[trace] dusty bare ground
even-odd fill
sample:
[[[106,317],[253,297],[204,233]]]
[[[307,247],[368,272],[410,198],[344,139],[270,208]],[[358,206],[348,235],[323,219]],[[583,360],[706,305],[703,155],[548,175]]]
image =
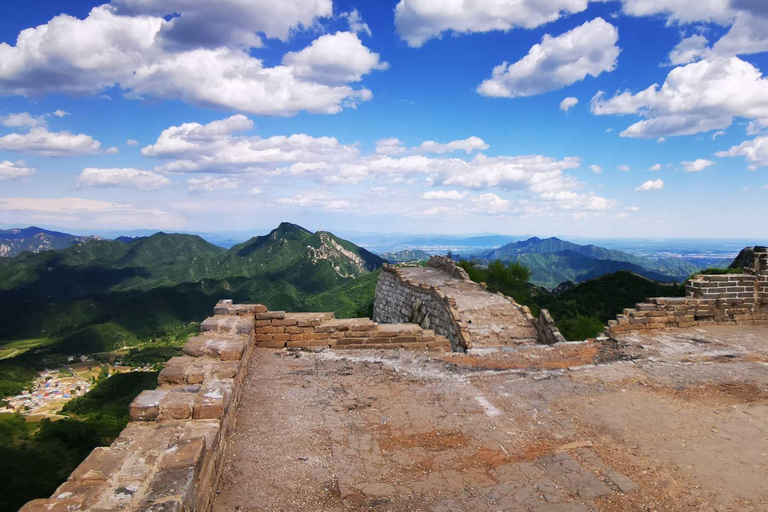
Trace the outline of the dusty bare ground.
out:
[[[491,353],[437,357],[409,352],[325,352],[317,354],[259,350],[254,355],[214,510],[270,511],[403,510],[451,511],[498,510],[570,512],[593,511],[661,511],[768,510],[768,327],[720,328],[624,337],[618,345],[609,348],[586,344]]]

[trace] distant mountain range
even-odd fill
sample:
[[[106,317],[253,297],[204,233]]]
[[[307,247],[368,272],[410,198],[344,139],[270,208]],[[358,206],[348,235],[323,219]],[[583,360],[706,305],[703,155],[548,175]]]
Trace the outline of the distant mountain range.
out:
[[[681,282],[701,268],[697,265],[677,258],[652,259],[593,245],[581,245],[555,238],[542,239],[535,237],[523,241],[513,242],[480,255],[478,259],[488,261],[496,260],[519,262],[531,270],[531,283],[551,289],[566,281],[581,282],[622,270],[630,271],[653,280],[663,282]]]
[[[0,230],[0,257],[13,257],[25,251],[33,253],[38,253],[50,250],[58,250],[67,248],[75,244],[80,244],[90,240],[99,239],[99,237],[89,236],[77,236],[60,232],[47,230],[33,226],[28,228],[18,229]]]
[[[198,236],[160,233],[135,239],[88,241],[63,249],[0,259],[0,349],[4,339],[51,338],[58,353],[87,353],[133,345],[139,340],[159,336],[172,327],[203,318],[218,299],[228,297],[242,303],[257,302],[266,304],[273,310],[303,310],[334,311],[341,316],[364,314],[372,302],[377,278],[373,272],[384,263],[383,259],[328,232],[313,233],[296,225],[284,223],[266,235],[253,238],[228,250],[209,243]]]

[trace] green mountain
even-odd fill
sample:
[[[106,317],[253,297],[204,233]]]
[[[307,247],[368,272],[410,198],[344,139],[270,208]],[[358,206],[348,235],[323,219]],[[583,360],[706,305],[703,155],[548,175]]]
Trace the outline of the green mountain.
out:
[[[480,259],[490,261],[497,259],[518,262],[530,269],[532,274],[531,283],[551,289],[566,281],[581,282],[606,274],[626,270],[657,281],[669,282],[682,281],[700,269],[696,265],[682,260],[671,258],[656,260],[592,245],[581,245],[555,238],[542,239],[534,237],[524,241],[511,243],[481,255]]]
[[[0,257],[13,257],[25,251],[32,253],[38,253],[50,250],[57,250],[64,249],[70,246],[83,243],[89,240],[97,239],[97,237],[83,236],[78,236],[44,229],[32,226],[27,228],[20,229],[0,230]]]
[[[536,305],[549,310],[565,337],[570,340],[579,340],[594,336],[601,331],[608,320],[613,319],[626,308],[630,308],[649,297],[675,297],[684,295],[684,285],[660,283],[628,271],[620,271],[598,277],[576,285],[558,294],[540,295],[536,296]]]
[[[393,252],[385,252],[380,254],[380,256],[391,263],[408,262],[428,260],[431,255],[423,250],[412,249]]]
[[[328,232],[313,233],[286,222],[267,235],[254,238],[229,250],[212,245],[198,236],[158,233],[148,237],[121,241],[93,240],[58,251],[54,250],[38,254],[24,253],[12,258],[0,259],[0,385],[3,367],[15,367],[13,375],[25,373],[19,369],[33,365],[43,357],[108,351],[148,345],[150,341],[174,339],[191,322],[197,322],[209,314],[214,304],[221,298],[231,298],[241,303],[254,302],[264,303],[273,310],[329,310],[341,317],[365,313],[372,303],[379,268],[385,260]]]

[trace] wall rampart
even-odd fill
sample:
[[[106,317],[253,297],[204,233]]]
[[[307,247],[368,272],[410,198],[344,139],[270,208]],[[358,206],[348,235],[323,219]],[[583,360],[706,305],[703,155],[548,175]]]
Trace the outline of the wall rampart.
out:
[[[411,323],[420,325],[423,329],[429,329],[449,340],[453,351],[462,351],[471,346],[471,335],[465,330],[453,303],[449,297],[432,286],[412,282],[396,267],[385,263],[376,290],[373,320],[381,324]]]
[[[616,320],[609,321],[606,334],[610,336],[630,331],[640,331],[671,328],[685,328],[710,325],[743,325],[762,324],[768,322],[768,250],[762,247],[745,249],[738,258],[747,263],[743,274],[699,275],[690,280],[686,285],[686,297],[670,298],[652,298],[631,308],[625,309],[622,315],[618,315]]]

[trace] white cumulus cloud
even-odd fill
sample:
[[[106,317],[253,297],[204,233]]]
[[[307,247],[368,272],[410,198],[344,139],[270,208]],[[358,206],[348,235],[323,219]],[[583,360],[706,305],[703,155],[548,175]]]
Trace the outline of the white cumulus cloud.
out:
[[[567,113],[572,108],[577,105],[579,100],[574,97],[567,97],[560,102],[559,108],[563,111]]]
[[[556,20],[565,15],[583,11],[588,7],[588,0],[522,0],[510,1],[488,0],[400,0],[395,9],[395,23],[400,37],[413,47],[420,47],[429,39],[441,37],[444,32],[462,33],[485,32],[499,30],[506,31],[516,27],[534,28]]]
[[[89,187],[115,187],[132,188],[142,190],[154,190],[159,189],[170,184],[170,180],[166,177],[151,171],[129,168],[115,168],[111,169],[99,168],[86,168],[81,172],[78,183],[80,186]]]
[[[754,170],[760,167],[768,167],[768,137],[758,137],[754,139],[746,141],[736,146],[731,147],[728,151],[723,151],[715,154],[719,157],[744,157],[746,162],[750,164],[750,169]]]
[[[704,159],[698,159],[691,161],[684,161],[680,163],[683,165],[685,172],[698,172],[702,171],[707,168],[715,165],[715,162],[710,160]]]
[[[619,165],[618,168],[618,170],[623,172],[627,172],[631,171],[631,167],[628,165]]]
[[[269,115],[293,115],[299,112],[334,113],[373,97],[368,89],[351,87],[343,79],[355,82],[368,72],[385,67],[377,55],[363,46],[355,34],[348,32],[322,36],[306,49],[287,56],[288,61],[296,59],[295,65],[265,66],[262,60],[250,54],[249,49],[261,41],[255,34],[261,25],[266,34],[287,39],[290,30],[331,14],[331,0],[296,0],[289,2],[234,0],[212,3],[200,1],[174,0],[155,2],[137,0],[95,7],[84,20],[66,15],[57,16],[44,25],[21,31],[14,46],[0,42],[0,95],[34,96],[48,93],[99,94],[107,87],[119,86],[128,97],[139,98],[146,96],[186,102],[195,106],[230,109]],[[292,10],[300,14],[271,27],[276,18],[267,21],[261,17]],[[245,32],[239,30],[243,23],[248,24]],[[255,16],[263,23],[250,23]],[[166,20],[164,15],[181,13]]]
[[[661,87],[655,84],[635,94],[625,91],[606,100],[602,91],[592,99],[592,112],[597,115],[635,114],[645,118],[628,127],[620,134],[624,137],[653,138],[674,135],[689,135],[708,131],[725,129],[732,124],[734,116],[757,120],[762,125],[768,124],[768,81],[755,66],[736,57],[712,60],[704,60],[672,69]]]
[[[231,177],[218,177],[209,175],[198,178],[193,178],[188,180],[188,189],[192,192],[211,192],[219,190],[229,190],[238,188],[242,182],[238,179]]]
[[[659,163],[657,163],[648,168],[648,171],[659,171],[662,169],[662,165]]]
[[[49,157],[62,157],[94,153],[99,152],[100,142],[95,140],[91,136],[83,134],[73,134],[67,131],[57,132],[51,132],[44,128],[34,128],[25,134],[13,133],[0,138],[0,150],[7,151],[32,154]]]
[[[456,190],[437,190],[433,191],[428,191],[421,195],[421,198],[427,200],[452,200],[456,201],[464,199],[469,194],[466,192],[460,192]]]
[[[477,89],[480,94],[485,96],[510,98],[535,95],[559,89],[584,79],[589,75],[595,77],[604,72],[609,72],[615,69],[620,49],[616,44],[618,40],[618,30],[612,25],[601,18],[597,18],[556,37],[545,35],[541,43],[533,46],[525,57],[513,64],[504,63],[494,68],[491,78],[484,81]]]
[[[11,180],[29,176],[36,171],[32,168],[27,166],[25,162],[21,161],[17,162],[5,161],[0,161],[0,181]]]
[[[663,180],[660,179],[656,180],[648,180],[634,190],[640,191],[661,190],[664,186]]]
[[[601,174],[603,170],[601,166],[593,164],[589,166],[589,169],[593,172],[597,174]]]
[[[259,33],[285,41],[289,38],[292,30],[313,25],[317,19],[331,16],[333,12],[332,0],[297,0],[285,1],[263,0],[217,0],[213,2],[206,0],[113,0],[118,13],[133,16],[147,15],[161,18],[178,12],[182,15],[174,17],[164,25],[157,37],[170,46],[185,48],[201,46],[212,48],[228,46],[260,47],[262,43]]]
[[[0,124],[7,127],[20,128],[29,128],[42,127],[48,125],[44,117],[45,116],[33,116],[26,112],[9,114],[0,116]]]
[[[381,61],[378,54],[372,52],[364,46],[356,34],[351,32],[338,32],[332,35],[328,34],[321,36],[308,47],[298,52],[287,53],[283,59],[283,63],[293,68],[294,75],[300,78],[314,81],[331,86],[360,81],[363,76],[375,70],[387,70],[390,64]]]

